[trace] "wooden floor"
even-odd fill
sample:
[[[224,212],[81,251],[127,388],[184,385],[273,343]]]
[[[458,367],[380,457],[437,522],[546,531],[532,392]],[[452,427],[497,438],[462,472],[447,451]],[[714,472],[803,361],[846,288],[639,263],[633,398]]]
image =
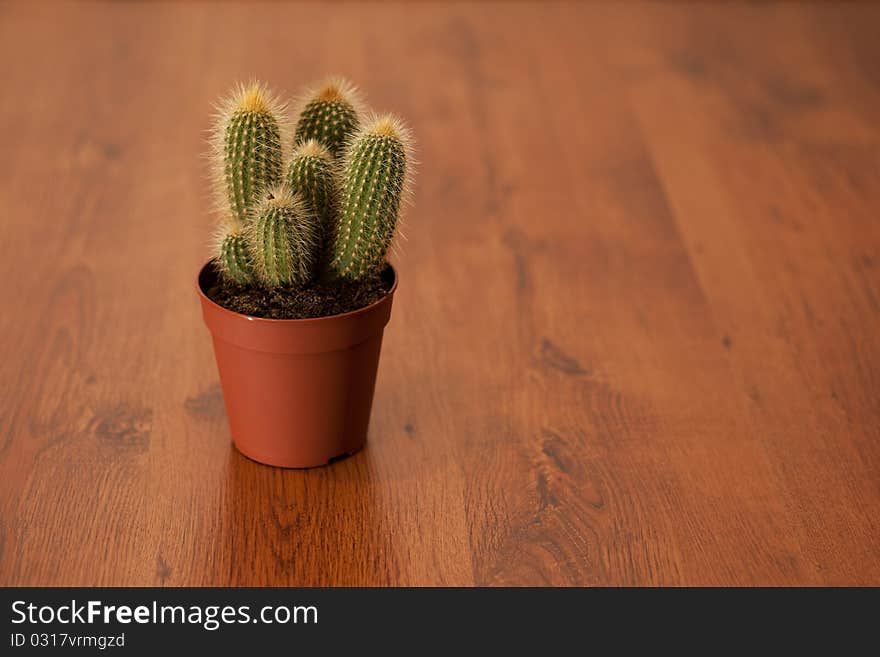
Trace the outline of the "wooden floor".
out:
[[[0,5],[0,281],[0,585],[880,585],[880,4],[456,4],[380,5],[88,4],[20,3]],[[323,470],[283,471],[252,463],[232,449],[208,331],[203,326],[193,282],[211,232],[203,141],[212,101],[235,82],[255,76],[289,92],[332,72],[359,81],[375,106],[407,116],[419,141],[420,171],[399,268],[402,280],[383,349],[368,448]]]

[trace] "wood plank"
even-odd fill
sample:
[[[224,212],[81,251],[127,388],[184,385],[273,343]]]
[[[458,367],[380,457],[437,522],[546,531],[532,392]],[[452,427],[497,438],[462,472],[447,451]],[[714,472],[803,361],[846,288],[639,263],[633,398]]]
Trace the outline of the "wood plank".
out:
[[[1,279],[0,356],[0,585],[753,585],[880,584],[880,186],[880,90],[877,4],[446,4],[7,4],[0,5],[0,77],[9,91],[0,102]],[[203,141],[212,102],[235,81],[256,76],[289,93],[329,72],[355,78],[376,106],[406,116],[418,138],[419,183],[396,263],[402,278],[383,352],[367,449],[326,469],[284,472],[240,457],[230,442],[212,350],[192,286],[212,228]]]

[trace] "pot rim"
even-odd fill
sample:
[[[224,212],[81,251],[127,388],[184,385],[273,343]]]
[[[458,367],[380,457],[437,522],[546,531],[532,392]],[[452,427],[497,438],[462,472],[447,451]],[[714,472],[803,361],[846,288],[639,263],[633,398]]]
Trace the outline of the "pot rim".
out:
[[[223,313],[251,321],[269,325],[288,324],[295,323],[300,325],[350,317],[367,312],[384,302],[395,293],[399,280],[396,268],[390,263],[385,263],[391,270],[394,277],[391,289],[378,300],[368,305],[349,312],[312,318],[288,319],[277,319],[257,317],[236,312],[228,309],[210,299],[202,288],[200,280],[204,271],[212,265],[213,260],[208,260],[198,271],[196,282],[196,288],[200,297],[206,302]]]

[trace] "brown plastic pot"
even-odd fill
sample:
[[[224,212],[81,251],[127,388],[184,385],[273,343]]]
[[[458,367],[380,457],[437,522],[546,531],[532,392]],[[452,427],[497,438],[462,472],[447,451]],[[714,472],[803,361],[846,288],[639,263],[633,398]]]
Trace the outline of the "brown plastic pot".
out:
[[[313,319],[279,320],[257,318],[230,311],[211,301],[205,293],[216,282],[216,272],[210,262],[201,269],[197,283],[205,323],[211,332],[233,442],[239,451],[253,460],[270,465],[291,468],[303,468],[324,465],[336,458],[360,450],[366,439],[384,328],[389,320],[398,277],[392,268],[393,282],[389,293],[377,302],[352,312]]]

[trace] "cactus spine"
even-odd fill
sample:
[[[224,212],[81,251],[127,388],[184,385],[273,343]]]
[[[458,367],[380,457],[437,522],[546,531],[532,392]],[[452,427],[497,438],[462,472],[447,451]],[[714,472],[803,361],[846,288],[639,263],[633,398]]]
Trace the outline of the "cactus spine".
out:
[[[272,288],[290,285],[303,285],[311,281],[320,247],[319,227],[317,219],[300,196],[285,186],[279,186],[268,191],[267,198],[254,210],[254,218],[248,227],[248,242],[257,276],[265,286]]]
[[[287,173],[286,181],[291,190],[298,192],[318,219],[320,224],[322,241],[329,241],[333,233],[338,203],[337,198],[337,186],[333,160],[329,150],[316,140],[308,140],[298,146],[293,155]]]
[[[335,158],[342,154],[348,137],[358,128],[359,123],[357,107],[360,103],[358,92],[354,86],[342,79],[332,79],[318,88],[316,92],[306,96],[306,100],[301,110],[297,124],[294,143],[299,144],[314,139],[324,144]]]
[[[338,226],[332,248],[331,268],[338,277],[356,280],[372,273],[381,267],[397,226],[402,199],[408,187],[410,139],[409,132],[397,118],[384,116],[373,120],[353,138],[348,148],[343,174],[342,201]]]
[[[282,145],[281,128],[274,99],[263,85],[255,83],[248,87],[239,89],[232,103],[231,110],[223,128],[223,174],[228,205],[235,218],[242,222],[247,221],[250,208],[255,204],[263,190],[280,182],[282,171]]]
[[[252,211],[264,190],[279,182],[282,172],[282,149],[285,125],[283,119],[284,109],[265,85],[255,82],[248,85],[237,86],[218,109],[212,142],[212,153],[214,169],[214,184],[218,207],[224,219],[215,247],[215,257],[219,270],[224,277],[239,284],[248,285],[255,281],[252,257],[243,231],[252,215]]]
[[[248,285],[254,281],[253,269],[244,236],[240,232],[232,231],[221,238],[219,248],[219,254],[217,258],[221,272],[230,279],[241,285]]]

